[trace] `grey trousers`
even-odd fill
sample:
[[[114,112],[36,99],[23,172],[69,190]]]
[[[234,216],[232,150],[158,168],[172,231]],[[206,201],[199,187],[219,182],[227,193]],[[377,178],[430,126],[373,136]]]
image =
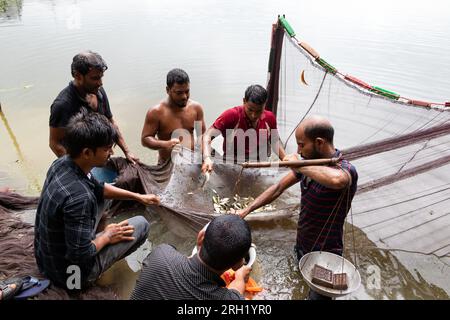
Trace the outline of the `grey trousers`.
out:
[[[150,226],[147,220],[142,216],[136,216],[128,219],[129,224],[134,226],[134,232],[132,236],[136,239],[132,241],[125,241],[106,246],[100,250],[95,259],[95,263],[88,277],[88,282],[92,283],[99,278],[100,275],[112,266],[115,262],[124,258],[139,248],[144,243],[148,236]]]

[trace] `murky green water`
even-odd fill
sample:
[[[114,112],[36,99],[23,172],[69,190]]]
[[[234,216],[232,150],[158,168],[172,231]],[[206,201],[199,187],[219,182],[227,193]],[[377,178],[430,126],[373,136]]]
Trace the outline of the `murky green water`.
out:
[[[446,0],[434,0],[432,5],[424,1],[379,1],[368,10],[369,3],[354,0],[334,1],[191,1],[97,0],[61,1],[41,0],[0,0],[0,100],[6,121],[0,122],[0,185],[11,185],[21,193],[37,194],[36,185],[42,184],[47,170],[54,157],[48,146],[48,122],[50,105],[60,90],[71,80],[70,65],[72,57],[81,50],[91,49],[101,54],[110,66],[104,77],[104,85],[109,97],[113,113],[131,149],[147,163],[155,163],[156,154],[140,146],[140,135],[146,110],[165,96],[165,74],[173,67],[183,67],[191,77],[191,98],[204,104],[207,126],[226,108],[240,104],[245,88],[252,83],[266,84],[271,25],[279,13],[284,13],[301,39],[309,43],[331,62],[347,73],[414,98],[435,101],[449,101],[450,57],[450,25],[449,20],[450,6]],[[402,255],[408,266],[404,266],[392,253],[366,248],[374,246],[361,232],[357,232],[357,248],[356,255],[363,286],[350,299],[417,299],[448,298],[448,280],[427,281],[427,273],[438,273],[449,268],[444,261],[434,260],[418,270],[415,266],[430,258],[412,254]],[[252,275],[265,289],[256,299],[303,299],[306,293],[306,286],[300,275],[292,251],[295,238],[295,221],[285,220],[272,223],[252,223],[254,243],[258,246],[258,260]],[[152,216],[150,245],[169,241],[187,254],[193,247],[195,236],[190,230],[173,232],[156,216]],[[119,289],[123,298],[128,297],[137,276],[123,260],[105,275],[101,282],[111,283]],[[368,289],[367,280],[373,264],[381,269],[381,289]]]
[[[356,265],[361,276],[361,286],[355,293],[338,299],[449,299],[448,294],[438,286],[429,283],[413,270],[406,269],[393,254],[375,248],[373,243],[360,231],[355,227],[354,232],[356,247],[353,251],[353,236],[350,224],[346,224],[346,248],[345,257]],[[258,300],[269,299],[305,299],[309,288],[300,275],[298,264],[293,252],[293,247],[295,243],[296,227],[296,219],[283,219],[270,222],[255,222],[251,223],[253,243],[257,246],[257,259],[253,267],[251,276],[265,289],[253,298]],[[170,231],[157,214],[146,214],[151,223],[149,242],[143,247],[146,252],[153,246],[163,243],[170,243],[175,245],[179,251],[189,256],[195,244],[196,234],[189,229],[178,228],[176,233]],[[139,253],[114,265],[112,269],[106,272],[98,283],[114,286],[123,298],[128,298],[138,276],[138,272],[132,271],[143,256]],[[374,270],[378,266],[380,273],[379,282],[372,280]],[[116,217],[117,221],[126,218],[126,216]],[[422,259],[417,254],[414,259]]]

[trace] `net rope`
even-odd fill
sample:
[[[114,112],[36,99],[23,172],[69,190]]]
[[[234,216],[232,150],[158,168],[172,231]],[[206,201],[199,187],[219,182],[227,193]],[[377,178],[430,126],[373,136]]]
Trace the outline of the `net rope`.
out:
[[[448,256],[450,237],[442,235],[439,243],[423,250],[408,249],[409,243],[400,241],[402,236],[410,231],[421,231],[423,236],[428,235],[432,236],[432,230],[424,234],[425,227],[441,222],[449,226],[448,208],[450,204],[450,194],[448,186],[450,179],[450,108],[441,104],[434,103],[426,107],[388,98],[371,92],[346,80],[340,72],[333,74],[318,64],[312,56],[300,46],[296,38],[292,38],[285,33],[283,41],[283,51],[279,79],[280,104],[277,116],[278,126],[281,138],[285,144],[287,153],[294,153],[297,148],[293,133],[299,124],[306,116],[311,114],[324,116],[330,120],[335,129],[335,144],[342,152],[344,158],[350,161],[356,166],[359,176],[358,190],[354,200],[352,220],[371,231],[373,227],[388,228],[390,222],[408,219],[404,226],[399,226],[396,231],[382,237],[381,239],[392,239],[397,237],[396,242],[403,246],[400,250],[429,254],[440,250],[440,256]],[[416,217],[425,220],[419,223],[411,223]],[[430,218],[426,217],[427,211],[434,216]],[[376,214],[385,216],[376,218]]]

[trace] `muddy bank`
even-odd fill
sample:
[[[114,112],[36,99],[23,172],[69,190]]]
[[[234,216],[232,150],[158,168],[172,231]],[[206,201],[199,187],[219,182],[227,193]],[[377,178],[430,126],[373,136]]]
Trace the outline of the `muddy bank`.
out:
[[[0,192],[0,250],[1,254],[0,261],[0,280],[12,277],[30,275],[41,279],[44,278],[40,273],[35,262],[33,240],[34,242],[34,225],[21,221],[21,214],[32,214],[34,217],[34,212],[37,205],[38,198],[34,197],[24,197],[17,194]],[[109,287],[94,287],[82,292],[72,293],[71,294],[60,288],[51,285],[48,289],[34,298],[38,300],[82,299],[118,299],[118,295]]]
[[[442,288],[427,281],[417,269],[404,265],[393,252],[381,250],[374,245],[361,230],[356,228],[352,230],[351,225],[346,224],[345,257],[358,266],[362,281],[360,289],[343,299],[449,299],[448,294]],[[257,245],[257,259],[251,275],[265,290],[254,298],[260,300],[293,300],[304,299],[307,295],[308,288],[299,271],[297,262],[292,250],[295,242],[296,220],[292,219],[281,219],[270,222],[251,222],[253,242]],[[195,244],[195,233],[188,227],[180,224],[177,229],[170,228],[157,213],[149,213],[151,227],[147,245],[135,255],[114,264],[112,268],[103,274],[97,286],[79,295],[69,295],[64,290],[51,286],[49,290],[39,295],[36,299],[128,299],[139,273],[139,262],[155,246],[161,243],[169,243],[176,246],[182,253],[189,254]],[[25,275],[41,276],[36,266],[33,251],[33,225],[22,221],[23,216],[34,216],[34,210],[21,209],[15,212],[0,207],[0,278]],[[112,218],[118,221],[135,214],[130,212]],[[374,278],[375,270],[379,270],[380,277],[378,284]],[[412,256],[410,258],[416,263],[424,257]],[[434,269],[427,269],[426,272],[438,272]],[[355,251],[352,249],[355,242]]]

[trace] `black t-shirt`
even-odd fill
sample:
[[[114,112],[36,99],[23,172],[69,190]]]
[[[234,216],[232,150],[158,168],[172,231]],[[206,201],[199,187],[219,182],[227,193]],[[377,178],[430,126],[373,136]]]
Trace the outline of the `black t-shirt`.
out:
[[[70,82],[68,86],[61,91],[51,106],[51,110],[49,122],[49,126],[56,128],[66,127],[71,117],[80,112],[83,108],[90,112],[95,112],[87,103],[83,98],[81,98],[72,82]],[[98,104],[98,108],[96,112],[106,116],[109,120],[113,117],[110,108],[108,99],[104,89],[100,88],[97,94]]]

